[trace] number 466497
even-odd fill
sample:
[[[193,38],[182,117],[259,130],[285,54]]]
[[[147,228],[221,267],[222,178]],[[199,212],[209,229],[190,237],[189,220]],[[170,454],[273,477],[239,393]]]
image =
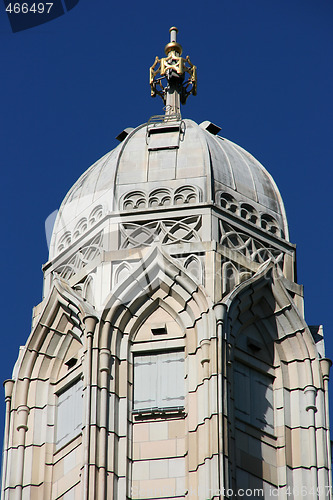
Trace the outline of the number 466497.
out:
[[[23,13],[21,14],[32,13],[42,14],[44,13],[49,14],[53,5],[53,1],[52,3],[34,3],[30,6],[26,3],[19,3],[15,2],[17,3],[9,3],[7,7],[6,6],[6,11],[10,13],[18,14]]]

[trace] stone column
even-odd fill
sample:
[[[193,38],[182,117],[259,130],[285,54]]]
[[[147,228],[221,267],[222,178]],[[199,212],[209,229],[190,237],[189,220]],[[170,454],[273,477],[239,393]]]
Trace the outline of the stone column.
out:
[[[226,409],[224,405],[225,398],[224,375],[226,368],[223,364],[225,357],[225,342],[223,338],[223,330],[227,309],[225,304],[218,303],[214,305],[214,310],[216,317],[217,341],[217,358],[218,392],[217,396],[218,400],[218,417],[219,427],[218,431],[219,447],[219,486],[222,491],[229,487],[229,483],[228,470],[225,464],[227,461],[225,455],[224,429],[225,421],[224,417]]]
[[[329,375],[330,369],[332,365],[332,361],[327,358],[322,358],[320,361],[321,370],[322,370],[324,390],[325,404],[325,411],[326,429],[327,451],[328,473],[328,478],[329,492],[328,499],[331,500],[332,498],[332,475],[331,452],[331,446],[330,435],[329,428],[330,430],[329,408],[328,391]]]
[[[100,433],[99,437],[100,441],[99,455],[98,459],[101,475],[100,473],[99,486],[99,498],[102,499],[106,498],[106,488],[107,466],[107,445],[108,423],[108,383],[110,371],[110,356],[111,354],[109,349],[104,348],[100,350],[99,357],[100,385],[101,390],[100,399]],[[107,498],[112,498],[109,494]]]
[[[4,491],[6,484],[7,459],[8,453],[9,436],[11,427],[10,422],[11,405],[12,395],[14,384],[14,380],[9,379],[4,381],[3,385],[5,390],[5,401],[6,411],[4,437],[3,451],[2,474],[2,488],[1,499],[5,498],[4,497]]]
[[[315,492],[318,487],[317,464],[317,453],[316,438],[315,415],[317,409],[315,401],[316,399],[317,390],[313,385],[309,385],[304,388],[305,399],[306,401],[306,410],[309,416],[309,433],[310,455],[310,472],[312,479],[311,484]]]
[[[92,350],[94,333],[98,320],[95,316],[87,316],[84,318],[86,347],[85,352],[85,368],[84,372],[86,396],[85,401],[86,411],[85,428],[84,451],[83,498],[84,500],[88,500],[88,498],[94,498],[89,496],[91,470],[90,472],[91,464],[90,450],[91,446],[91,406],[92,402],[91,393],[92,365]]]
[[[16,426],[18,433],[17,459],[16,464],[17,475],[16,492],[16,496],[17,500],[22,500],[23,480],[24,463],[25,445],[25,440],[26,434],[28,427],[27,423],[30,410],[27,405],[20,405],[17,409],[17,426]]]

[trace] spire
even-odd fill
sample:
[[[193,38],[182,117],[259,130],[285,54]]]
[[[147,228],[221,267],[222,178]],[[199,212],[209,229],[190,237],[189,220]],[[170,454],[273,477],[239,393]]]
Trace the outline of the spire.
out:
[[[166,116],[175,115],[180,115],[180,104],[185,104],[187,99],[190,94],[196,95],[196,67],[191,62],[188,55],[185,59],[181,57],[182,51],[182,47],[177,41],[177,35],[178,29],[175,27],[170,27],[170,41],[165,47],[165,51],[166,57],[159,59],[157,56],[154,63],[150,69],[150,76],[151,96],[160,95],[164,102],[165,106],[165,112]]]

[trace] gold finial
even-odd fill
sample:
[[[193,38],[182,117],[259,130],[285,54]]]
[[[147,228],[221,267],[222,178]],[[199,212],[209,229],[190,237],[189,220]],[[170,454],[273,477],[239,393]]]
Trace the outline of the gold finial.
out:
[[[172,51],[178,52],[179,57],[182,53],[182,47],[178,42],[177,44],[176,38],[178,31],[179,30],[175,27],[171,27],[169,30],[170,34],[170,41],[165,47],[165,54],[167,55]]]
[[[165,47],[165,51],[166,57],[160,59],[156,57],[155,61],[150,70],[150,80],[151,92],[152,98],[159,94],[166,105],[166,114],[178,114],[180,111],[180,103],[185,104],[187,99],[190,94],[196,95],[196,88],[197,84],[196,75],[196,68],[191,62],[188,55],[185,59],[181,57],[182,51],[182,47],[177,41],[177,35],[178,29],[175,27],[170,27],[170,41]],[[184,80],[187,73],[188,79]],[[166,83],[162,83],[165,77]]]

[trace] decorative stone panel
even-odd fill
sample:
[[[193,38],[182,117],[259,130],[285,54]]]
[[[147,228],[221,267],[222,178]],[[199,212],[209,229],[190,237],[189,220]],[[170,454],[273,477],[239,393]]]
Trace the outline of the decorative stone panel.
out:
[[[57,245],[57,252],[59,253],[70,246],[72,242],[76,240],[95,224],[96,222],[102,218],[104,214],[104,210],[102,205],[98,205],[92,210],[88,217],[84,217],[79,220],[72,231],[68,230],[61,236]]]
[[[66,263],[59,266],[55,271],[61,278],[69,279],[80,270],[84,267],[90,262],[94,260],[98,255],[100,255],[103,249],[103,231],[101,231],[86,245],[73,255]]]
[[[182,255],[176,254],[171,257],[181,264],[200,284],[204,285],[204,262],[205,260],[204,255],[191,254],[191,255]]]
[[[164,244],[184,243],[194,241],[201,241],[200,232],[202,224],[202,216],[190,216],[180,219],[167,219],[156,221],[157,220],[140,223],[126,223],[120,224],[120,248],[134,248],[142,246],[150,246],[156,240]]]
[[[236,286],[245,281],[251,277],[253,273],[246,269],[234,263],[229,261],[225,261],[222,265],[222,294],[225,295],[232,291]]]
[[[268,231],[277,236],[284,238],[284,234],[282,230],[279,225],[278,221],[271,215],[265,213],[260,215],[256,209],[251,205],[247,203],[238,202],[231,194],[221,191],[217,191],[215,196],[216,204],[238,216]]]
[[[227,222],[221,220],[219,221],[220,229],[220,233],[219,238],[220,244],[243,255],[252,261],[260,263],[260,264],[265,262],[270,258],[282,268],[283,264],[284,253],[277,249],[266,245],[257,239],[245,233],[239,231]]]
[[[163,187],[152,190],[148,193],[142,190],[133,190],[123,195],[119,202],[119,210],[128,210],[145,208],[159,206],[179,205],[181,204],[196,203],[200,202],[202,198],[201,191],[197,186],[189,185],[185,185],[174,189]]]

